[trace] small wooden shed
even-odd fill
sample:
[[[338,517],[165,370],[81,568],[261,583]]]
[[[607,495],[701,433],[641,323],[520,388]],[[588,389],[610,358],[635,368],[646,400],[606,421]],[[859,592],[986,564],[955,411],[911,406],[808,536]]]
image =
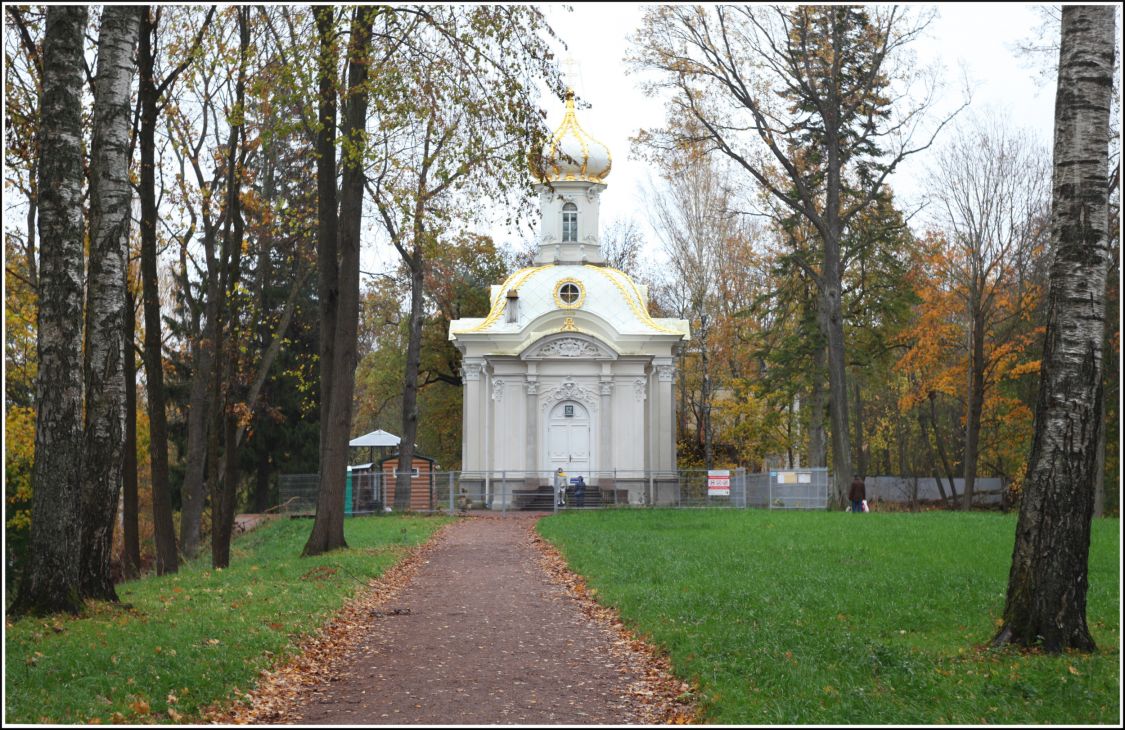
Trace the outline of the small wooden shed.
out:
[[[435,464],[434,459],[416,453],[413,457],[412,467],[411,492],[409,511],[430,511],[434,510]],[[395,500],[396,477],[399,461],[399,454],[392,454],[378,463],[383,483],[384,505],[393,508]]]

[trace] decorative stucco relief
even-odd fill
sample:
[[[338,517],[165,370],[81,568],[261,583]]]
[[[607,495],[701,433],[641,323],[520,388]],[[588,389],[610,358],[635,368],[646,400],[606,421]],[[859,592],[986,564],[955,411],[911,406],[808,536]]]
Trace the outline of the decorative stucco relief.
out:
[[[592,390],[580,385],[571,378],[567,378],[560,385],[546,390],[540,398],[541,408],[545,409],[557,402],[563,400],[571,400],[580,401],[596,409],[600,396]]]
[[[633,382],[634,393],[636,402],[643,402],[647,396],[647,384],[645,378],[636,378]]]
[[[540,357],[567,357],[571,358],[584,357],[599,357],[603,354],[600,348],[588,341],[577,338],[564,338],[554,340],[540,347],[535,354]]]

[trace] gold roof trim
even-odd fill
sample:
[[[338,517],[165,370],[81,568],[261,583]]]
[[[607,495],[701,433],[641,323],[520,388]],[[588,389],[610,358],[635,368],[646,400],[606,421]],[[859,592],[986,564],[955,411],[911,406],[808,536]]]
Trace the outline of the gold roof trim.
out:
[[[496,294],[491,300],[490,312],[480,324],[467,329],[453,330],[453,334],[480,332],[490,327],[499,319],[507,304],[506,292],[511,289],[519,289],[526,280],[536,273],[555,265],[547,264],[542,266],[525,268],[518,271],[509,276],[499,288]]]
[[[665,327],[656,323],[649,314],[638,289],[633,281],[626,273],[614,268],[606,266],[597,266],[586,264],[586,268],[598,271],[617,288],[636,317],[650,327],[660,332],[682,335],[687,334],[681,331]]]

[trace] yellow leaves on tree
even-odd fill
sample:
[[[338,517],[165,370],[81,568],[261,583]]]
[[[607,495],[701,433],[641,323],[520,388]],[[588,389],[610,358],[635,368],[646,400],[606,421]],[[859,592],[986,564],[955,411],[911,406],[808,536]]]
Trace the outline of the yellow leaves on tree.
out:
[[[899,410],[905,415],[922,406],[932,393],[943,394],[961,405],[961,420],[964,424],[970,361],[969,355],[971,324],[968,311],[969,291],[957,274],[966,267],[962,249],[948,245],[941,235],[931,233],[924,239],[912,278],[919,301],[912,324],[902,335],[901,342],[906,349],[894,368],[906,378],[907,385],[899,400]],[[1039,373],[1043,328],[1032,325],[1032,319],[1044,291],[1033,283],[1021,280],[1019,287],[1007,282],[993,282],[991,294],[992,315],[985,339],[985,396],[982,417],[981,463],[987,472],[1008,477],[1016,485],[1021,477],[1029,450],[1033,416],[1030,404],[1034,395],[1027,385],[1027,377]]]

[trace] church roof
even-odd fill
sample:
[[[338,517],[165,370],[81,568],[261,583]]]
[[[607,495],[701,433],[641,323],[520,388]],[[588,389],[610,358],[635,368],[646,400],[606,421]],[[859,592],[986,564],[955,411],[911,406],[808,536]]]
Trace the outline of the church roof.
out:
[[[542,152],[542,168],[538,167],[536,161],[532,160],[532,174],[540,182],[574,181],[578,180],[601,183],[609,175],[612,165],[611,155],[607,146],[595,139],[581,127],[576,117],[573,91],[568,91],[566,97],[566,110],[562,123]]]
[[[498,334],[518,334],[550,314],[562,319],[561,331],[581,331],[593,317],[610,326],[619,335],[676,335],[685,340],[689,336],[687,320],[654,318],[648,313],[647,290],[636,284],[628,274],[612,267],[587,264],[547,264],[522,269],[511,275],[503,284],[493,287],[490,311],[485,318],[464,318],[450,323],[450,339],[456,339],[461,335],[479,333]],[[517,321],[509,322],[505,311],[517,301]],[[577,292],[577,298],[568,302],[563,299],[563,286],[570,284],[569,296]]]

